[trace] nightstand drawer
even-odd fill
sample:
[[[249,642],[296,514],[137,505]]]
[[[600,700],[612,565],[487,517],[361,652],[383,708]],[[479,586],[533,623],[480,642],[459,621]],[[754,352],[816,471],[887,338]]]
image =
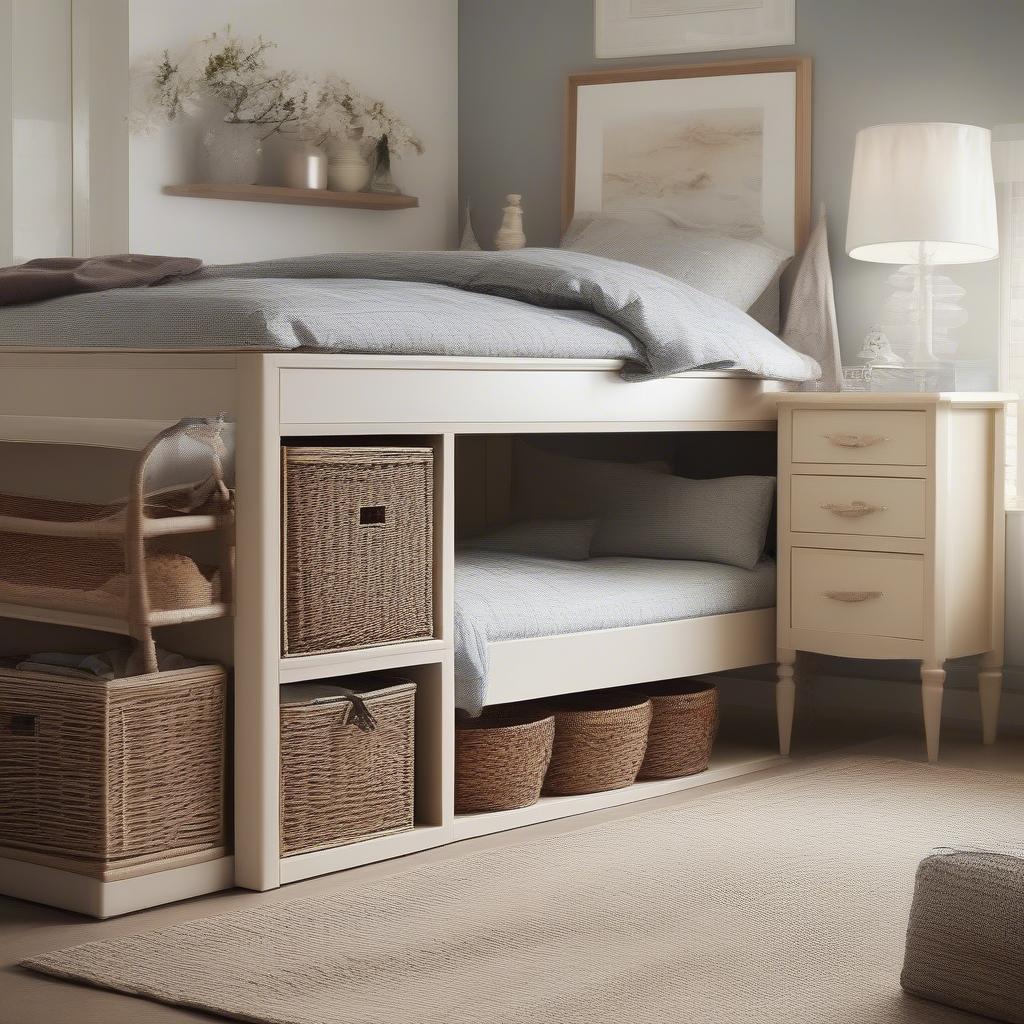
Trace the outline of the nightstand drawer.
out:
[[[792,437],[792,462],[799,463],[924,466],[927,462],[926,417],[925,412],[858,410],[798,410],[793,411]]]
[[[791,628],[870,636],[922,639],[924,635],[924,559],[921,555],[795,548],[791,552],[792,593],[791,598]],[[870,650],[866,647],[864,657],[871,657]]]
[[[808,476],[794,475],[791,479],[791,504],[790,527],[793,532],[920,538],[926,537],[925,480],[875,477],[827,476]]]

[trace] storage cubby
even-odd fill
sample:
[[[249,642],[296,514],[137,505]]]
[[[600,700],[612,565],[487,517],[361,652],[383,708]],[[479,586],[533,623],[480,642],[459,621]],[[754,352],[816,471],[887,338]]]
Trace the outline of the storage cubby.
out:
[[[315,824],[316,816],[308,813],[313,808],[323,821],[323,835],[331,831],[330,820],[340,793],[348,805],[343,813],[351,820],[357,817],[369,827],[373,821],[372,811],[352,813],[352,791],[369,799],[383,799],[389,810],[376,834],[368,831],[361,837],[349,837],[334,846],[292,851],[282,850],[281,882],[289,882],[438,845],[450,825],[452,781],[450,756],[453,712],[448,660],[433,663],[402,665],[377,671],[338,675],[315,684],[316,688],[368,690],[379,692],[409,682],[415,687],[411,708],[408,689],[390,698],[388,733],[363,746],[364,752],[353,757],[345,754],[335,763],[339,745],[361,744],[363,736],[346,708],[332,721],[326,706],[327,715],[307,715],[304,724],[289,710],[288,686],[282,686],[282,773],[281,806],[282,834],[290,829],[289,793],[302,795],[307,823]],[[407,749],[401,727],[407,710],[413,712],[411,828],[394,827],[400,794],[409,780],[401,767]],[[384,779],[378,786],[359,774],[381,770],[390,774],[395,790],[386,793]],[[390,754],[373,749],[383,740],[398,745]],[[304,777],[285,780],[285,773],[294,771],[297,764]],[[311,760],[318,749],[326,760],[317,765]],[[328,778],[332,765],[340,771],[334,780]],[[292,744],[304,744],[304,749],[292,749]]]

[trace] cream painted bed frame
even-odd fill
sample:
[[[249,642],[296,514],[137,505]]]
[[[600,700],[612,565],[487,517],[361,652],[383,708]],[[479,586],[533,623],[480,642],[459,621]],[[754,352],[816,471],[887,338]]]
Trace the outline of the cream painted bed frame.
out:
[[[157,873],[103,882],[57,868],[0,859],[0,890],[103,917],[236,884],[255,890],[534,822],[654,796],[758,770],[779,760],[774,751],[723,747],[707,773],[686,779],[644,783],[612,793],[544,800],[525,810],[457,817],[453,813],[454,750],[453,615],[455,436],[476,434],[776,430],[775,384],[722,373],[687,374],[642,384],[623,383],[615,361],[373,357],[303,354],[0,352],[0,405],[4,414],[70,418],[166,420],[224,412],[237,421],[237,597],[233,630],[227,621],[175,628],[164,636],[166,645],[234,662],[235,854],[204,863],[165,866]],[[436,450],[436,638],[319,657],[280,657],[280,447],[282,437],[427,435]],[[417,826],[414,831],[304,855],[281,858],[278,839],[279,689],[284,683],[382,669],[399,669],[417,680]],[[491,694],[495,703],[775,662],[775,613],[770,609],[635,627],[491,644]],[[9,620],[0,637],[11,647],[22,627]]]

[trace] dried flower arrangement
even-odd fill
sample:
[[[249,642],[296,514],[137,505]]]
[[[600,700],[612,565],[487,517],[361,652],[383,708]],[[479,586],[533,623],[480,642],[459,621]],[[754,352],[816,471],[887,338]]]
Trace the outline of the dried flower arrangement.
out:
[[[277,45],[262,38],[246,39],[235,36],[228,25],[221,33],[213,32],[177,55],[165,50],[159,57],[132,69],[132,112],[129,120],[134,131],[151,132],[162,124],[197,114],[208,100],[224,110],[224,122],[265,127],[267,137],[275,133],[299,132],[319,140],[357,138],[374,144],[383,139],[393,155],[410,149],[420,155],[425,147],[409,126],[381,101],[363,95],[342,78],[331,73],[318,82],[291,71],[275,71],[268,68],[267,53]]]

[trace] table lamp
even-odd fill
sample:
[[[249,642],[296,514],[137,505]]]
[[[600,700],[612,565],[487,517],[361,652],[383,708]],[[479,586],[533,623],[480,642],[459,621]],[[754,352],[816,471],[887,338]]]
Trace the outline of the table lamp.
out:
[[[998,257],[998,234],[990,131],[976,126],[946,123],[881,124],[857,132],[846,241],[847,254],[862,261],[913,266],[917,279],[914,311],[915,341],[909,364],[925,367],[937,365],[933,344],[933,266],[987,261]]]

